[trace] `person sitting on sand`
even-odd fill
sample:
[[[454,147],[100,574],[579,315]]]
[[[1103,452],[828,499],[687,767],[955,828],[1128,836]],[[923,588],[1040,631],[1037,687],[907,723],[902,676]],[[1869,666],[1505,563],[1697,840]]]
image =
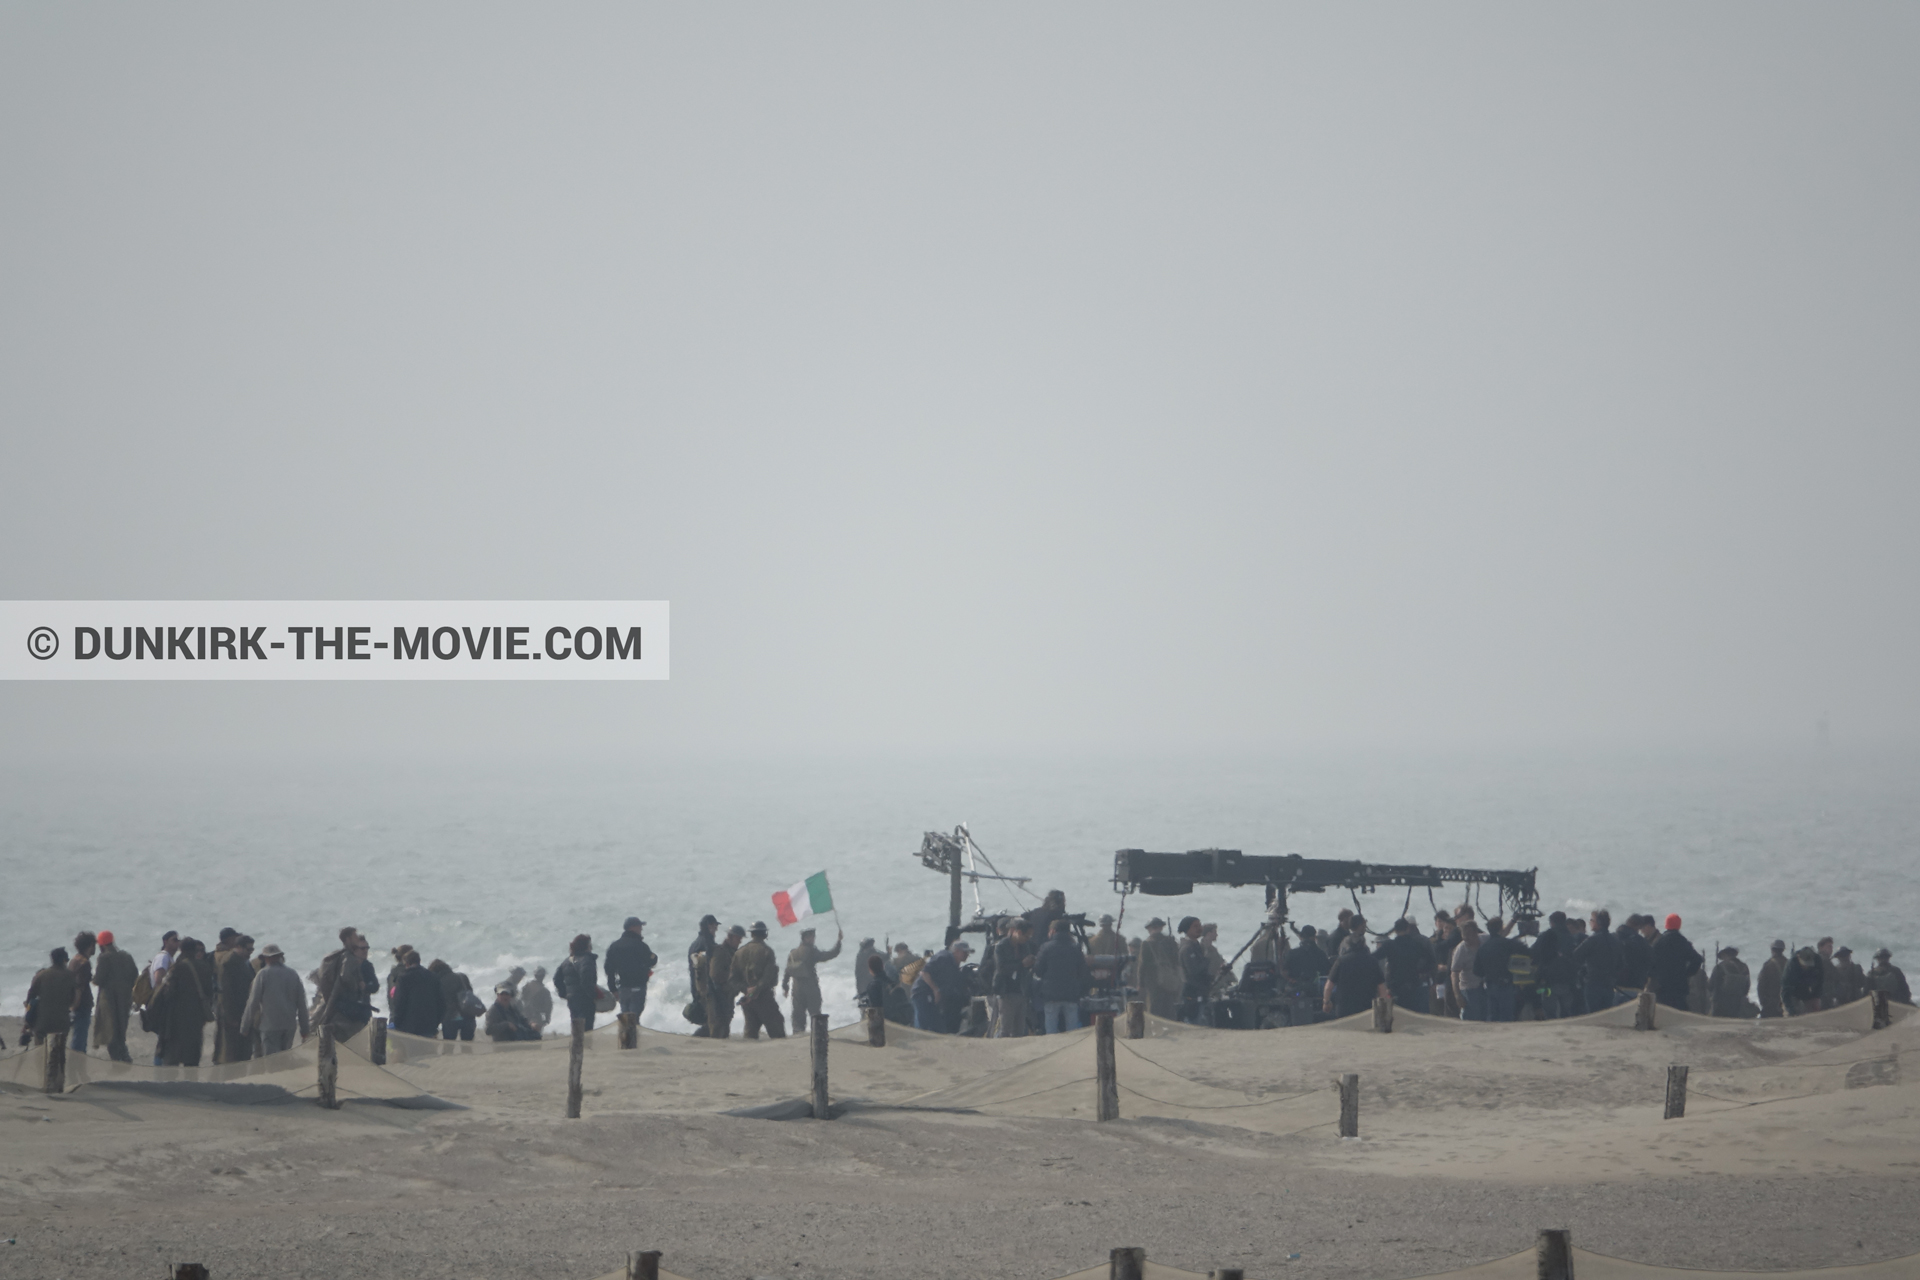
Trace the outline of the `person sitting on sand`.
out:
[[[540,1034],[513,1005],[514,991],[508,983],[500,983],[494,989],[495,999],[488,1009],[485,1021],[485,1032],[489,1039],[495,1042],[531,1041],[540,1039]]]

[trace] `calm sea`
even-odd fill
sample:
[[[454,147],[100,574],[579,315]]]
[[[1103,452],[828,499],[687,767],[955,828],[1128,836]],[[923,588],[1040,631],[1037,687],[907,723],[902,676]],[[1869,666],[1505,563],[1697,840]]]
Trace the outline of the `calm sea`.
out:
[[[513,964],[553,966],[574,933],[589,932],[602,952],[628,914],[640,915],[662,960],[645,1023],[684,1032],[685,949],[703,912],[745,925],[774,918],[770,895],[816,871],[826,871],[849,946],[823,983],[834,1014],[852,1016],[851,954],[862,936],[937,947],[946,917],[947,883],[915,858],[924,831],[965,823],[1002,870],[1066,892],[1072,910],[1116,911],[1109,879],[1114,849],[1238,848],[1251,852],[1462,866],[1538,868],[1545,906],[1681,913],[1696,944],[1735,943],[1756,963],[1774,936],[1801,943],[1831,933],[1866,958],[1879,944],[1920,963],[1920,776],[1914,756],[1811,751],[1769,756],[1359,756],[1222,760],[848,760],[506,766],[436,771],[330,765],[237,768],[29,767],[0,779],[0,855],[8,907],[0,934],[0,997],[17,1012],[32,972],[79,928],[111,928],[143,962],[168,927],[212,941],[224,924],[282,946],[304,974],[349,922],[370,936],[383,974],[387,949],[402,941],[469,973],[482,993]],[[1261,918],[1260,891],[1211,889],[1184,899],[1129,899],[1125,929],[1131,935],[1154,912],[1216,919],[1231,953]],[[1347,896],[1297,897],[1295,920],[1327,923]],[[988,911],[1033,903],[1005,886],[981,887]],[[1397,914],[1406,896],[1383,891],[1365,904],[1376,923]],[[782,957],[798,930],[773,930]],[[1424,923],[1433,912],[1422,889],[1413,903]]]

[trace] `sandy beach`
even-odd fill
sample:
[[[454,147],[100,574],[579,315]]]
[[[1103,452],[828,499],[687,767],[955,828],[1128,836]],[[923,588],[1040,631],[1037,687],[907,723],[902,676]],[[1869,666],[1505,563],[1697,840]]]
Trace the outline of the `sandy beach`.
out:
[[[583,1119],[565,1120],[566,1043],[458,1046],[394,1036],[388,1067],[372,1066],[358,1037],[342,1053],[340,1111],[313,1103],[313,1042],[211,1089],[158,1080],[173,1073],[80,1064],[86,1082],[55,1098],[31,1090],[20,1059],[0,1060],[0,1239],[0,1271],[24,1277],[163,1276],[168,1262],[204,1261],[216,1276],[598,1277],[619,1267],[626,1249],[661,1249],[668,1269],[688,1277],[1058,1277],[1100,1262],[1114,1245],[1143,1245],[1153,1261],[1198,1272],[1231,1265],[1256,1275],[1411,1277],[1479,1264],[1529,1247],[1540,1227],[1568,1226],[1580,1248],[1648,1264],[1726,1270],[1855,1265],[1920,1252],[1920,1087],[1901,1068],[1920,1036],[1913,1020],[1873,1033],[1864,1003],[1807,1019],[1741,1024],[1673,1014],[1645,1033],[1613,1014],[1557,1024],[1465,1025],[1401,1013],[1387,1036],[1360,1019],[1295,1031],[1237,1034],[1152,1022],[1146,1039],[1118,1044],[1123,1119],[1093,1123],[1093,1033],[1009,1041],[954,1040],[894,1027],[880,1050],[852,1026],[835,1031],[830,1064],[840,1119],[775,1121],[725,1113],[803,1097],[809,1065],[803,1041],[717,1043],[643,1032],[638,1051],[619,1051],[608,1029],[591,1036]],[[1334,1076],[1361,1075],[1361,1138],[1337,1138]],[[1686,1117],[1661,1119],[1666,1066],[1680,1061],[1693,1072]]]

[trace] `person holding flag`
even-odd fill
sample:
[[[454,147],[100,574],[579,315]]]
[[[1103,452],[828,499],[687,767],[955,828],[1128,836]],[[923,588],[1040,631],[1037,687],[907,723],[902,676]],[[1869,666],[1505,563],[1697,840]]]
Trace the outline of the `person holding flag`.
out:
[[[831,949],[822,951],[815,945],[816,929],[810,926],[801,932],[799,945],[791,950],[782,980],[782,992],[790,997],[792,1029],[796,1036],[807,1031],[809,1015],[816,1020],[822,1017],[822,997],[817,972],[818,963],[837,958],[842,952],[843,936],[837,926],[835,943]]]
[[[781,990],[791,999],[792,1031],[797,1035],[807,1031],[809,1016],[820,1019],[822,1000],[817,973],[817,963],[837,958],[841,954],[843,939],[825,873],[820,872],[772,897],[777,917],[783,928],[822,913],[834,913],[836,921],[836,942],[831,950],[822,951],[815,945],[816,931],[812,926],[802,930],[799,945],[790,952]]]

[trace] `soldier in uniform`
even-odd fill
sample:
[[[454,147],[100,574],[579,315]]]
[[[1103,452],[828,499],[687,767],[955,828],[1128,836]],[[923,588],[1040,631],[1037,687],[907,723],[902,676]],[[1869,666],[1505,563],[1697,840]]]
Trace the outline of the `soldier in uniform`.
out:
[[[710,1038],[726,1039],[730,1036],[735,996],[739,990],[731,969],[746,932],[740,925],[730,927],[724,939],[716,944],[706,955],[708,1030]]]
[[[872,984],[873,976],[868,960],[881,954],[875,945],[875,940],[869,937],[862,940],[854,960],[854,971],[856,986],[856,999],[864,998]]]
[[[1833,976],[1837,985],[1835,1004],[1846,1004],[1862,998],[1869,992],[1864,970],[1852,960],[1852,949],[1843,945],[1834,952]]]
[[[751,940],[739,947],[730,963],[730,983],[738,995],[744,1018],[744,1035],[757,1041],[763,1024],[770,1039],[786,1038],[786,1025],[773,990],[779,979],[780,967],[774,953],[766,941],[768,926],[763,922],[755,922],[751,929]]]
[[[1840,1002],[1841,975],[1837,970],[1834,954],[1834,941],[1832,937],[1823,937],[1816,943],[1816,951],[1824,971],[1821,1002],[1822,1009],[1836,1007]]]
[[[1738,959],[1738,949],[1732,945],[1720,949],[1710,979],[1709,1016],[1725,1018],[1748,1018],[1753,1016],[1753,1008],[1748,996],[1750,985],[1750,973],[1747,965]]]
[[[1088,944],[1088,953],[1095,955],[1119,955],[1125,953],[1125,945],[1114,928],[1114,917],[1110,915],[1102,915],[1099,920],[1099,928]]]
[[[1782,940],[1774,940],[1771,945],[1769,959],[1762,964],[1757,979],[1757,994],[1762,1018],[1777,1018],[1785,1016],[1782,989],[1782,981],[1787,968],[1786,943]]]
[[[824,952],[815,946],[816,930],[810,927],[802,930],[799,945],[790,951],[785,971],[781,979],[782,992],[791,999],[793,1033],[799,1035],[808,1030],[808,1017],[821,1018],[822,999],[817,970],[818,963],[835,959],[842,953],[843,935],[837,928],[835,945]]]
[[[1142,943],[1136,983],[1148,1005],[1149,1012],[1160,1018],[1172,1019],[1177,1017],[1182,984],[1178,943],[1166,933],[1167,921],[1156,917],[1147,923],[1147,936]]]
[[[1890,950],[1882,946],[1875,954],[1873,966],[1865,975],[1868,988],[1874,992],[1885,993],[1891,1002],[1912,1006],[1913,1002],[1910,989],[1903,971],[1891,963],[1892,957]]]
[[[700,1017],[689,1019],[698,1022],[698,1028],[693,1034],[698,1037],[710,1036],[713,1022],[710,994],[710,956],[719,946],[715,936],[719,923],[715,916],[708,914],[701,918],[697,934],[687,951],[690,986],[690,1004]]]
[[[552,996],[544,981],[548,971],[544,966],[536,966],[532,977],[521,985],[515,1002],[516,1007],[530,1025],[537,1031],[542,1031],[551,1021],[553,1006]]]

